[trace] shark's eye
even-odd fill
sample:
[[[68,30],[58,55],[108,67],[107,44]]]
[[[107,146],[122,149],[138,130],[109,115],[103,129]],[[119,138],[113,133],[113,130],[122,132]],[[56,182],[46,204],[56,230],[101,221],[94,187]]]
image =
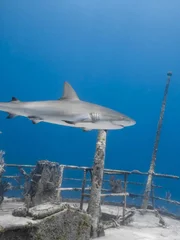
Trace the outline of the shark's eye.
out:
[[[90,115],[92,122],[96,122],[100,120],[100,116],[99,113],[93,112],[94,113],[90,113]]]

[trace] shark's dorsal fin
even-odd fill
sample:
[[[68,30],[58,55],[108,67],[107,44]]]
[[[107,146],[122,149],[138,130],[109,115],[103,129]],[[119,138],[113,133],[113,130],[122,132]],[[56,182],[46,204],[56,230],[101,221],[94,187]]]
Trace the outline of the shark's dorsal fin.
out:
[[[19,102],[19,101],[16,97],[12,97],[11,102]]]
[[[68,82],[65,82],[64,85],[63,96],[58,100],[65,100],[63,99],[69,100],[73,100],[75,101],[80,100],[74,89],[72,87]]]

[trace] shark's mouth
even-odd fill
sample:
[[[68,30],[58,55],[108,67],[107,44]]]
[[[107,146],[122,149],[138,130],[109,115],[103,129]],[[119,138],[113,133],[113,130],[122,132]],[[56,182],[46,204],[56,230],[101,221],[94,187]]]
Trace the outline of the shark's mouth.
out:
[[[111,121],[112,124],[120,127],[124,128],[124,125],[121,124],[117,121]]]

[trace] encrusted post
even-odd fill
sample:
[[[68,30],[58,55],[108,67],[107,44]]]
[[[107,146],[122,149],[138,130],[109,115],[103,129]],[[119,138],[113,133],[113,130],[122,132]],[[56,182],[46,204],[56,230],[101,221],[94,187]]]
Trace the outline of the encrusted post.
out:
[[[10,183],[6,181],[2,181],[2,177],[4,176],[2,176],[5,171],[5,167],[4,156],[5,152],[1,150],[0,151],[0,207],[4,199],[4,193],[6,192],[10,189],[12,189],[12,187],[11,183]]]
[[[83,208],[84,194],[86,182],[86,177],[87,171],[88,170],[84,169],[84,173],[82,185],[81,199],[80,204],[80,208],[82,211]]]
[[[4,159],[3,155],[4,157],[5,152],[1,150],[0,153],[0,205],[1,205],[4,199],[4,185],[2,181],[2,176],[5,171],[4,168],[5,164]]]
[[[151,193],[152,201],[152,205],[153,209],[155,209],[155,205],[154,192],[154,187],[153,182],[152,180],[151,189]]]
[[[5,152],[1,150],[0,151],[0,181],[2,177],[2,175],[5,171],[4,168],[5,167],[4,156]]]
[[[125,222],[126,208],[126,202],[127,198],[126,193],[124,196],[123,213],[123,223],[125,226]],[[124,177],[124,192],[125,194],[127,190],[127,175],[125,172]]]
[[[30,174],[26,174],[28,173],[21,167],[18,167],[19,172],[21,173],[24,178],[24,185],[23,194],[22,192],[23,196],[27,197],[26,196],[28,189],[29,191],[30,181]],[[20,177],[16,179],[16,180],[18,184],[20,189],[21,189],[21,179]]]
[[[62,166],[64,165],[60,166],[60,173],[58,185],[57,196],[57,200],[60,201],[61,201],[61,190],[63,178],[64,170],[64,166]]]
[[[143,209],[147,209],[149,198],[149,194],[150,196],[152,182],[154,170],[155,168],[155,164],[158,147],[160,138],[160,134],[162,126],[163,120],[166,104],[168,91],[170,83],[171,75],[172,77],[172,72],[168,72],[167,75],[167,81],[164,93],[164,95],[161,109],[160,116],[157,128],[156,136],[153,151],[152,158],[150,168],[148,173],[148,177],[145,190],[144,195],[142,206]]]
[[[98,237],[102,234],[103,230],[100,226],[101,205],[101,192],[103,179],[104,165],[105,156],[106,144],[106,138],[107,132],[104,130],[100,130],[98,134],[98,136],[96,146],[96,150],[94,160],[93,170],[92,179],[92,184],[90,198],[88,208],[88,212],[92,217],[92,230],[91,234],[92,238],[94,238]]]

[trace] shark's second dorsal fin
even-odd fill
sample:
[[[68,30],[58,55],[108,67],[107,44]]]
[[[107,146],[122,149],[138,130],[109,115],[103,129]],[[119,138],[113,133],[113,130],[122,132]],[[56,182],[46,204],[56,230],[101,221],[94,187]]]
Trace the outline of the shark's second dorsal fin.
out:
[[[71,100],[75,100],[73,101],[77,100],[80,100],[74,89],[72,87],[68,82],[65,82],[64,85],[63,96],[58,100],[64,100],[62,99]]]

